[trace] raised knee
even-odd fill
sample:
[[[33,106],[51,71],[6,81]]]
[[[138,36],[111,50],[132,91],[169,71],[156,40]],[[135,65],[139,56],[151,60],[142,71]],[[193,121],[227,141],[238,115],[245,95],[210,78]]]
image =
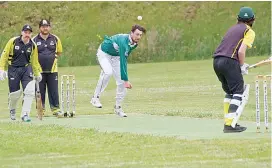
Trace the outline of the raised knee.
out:
[[[242,99],[243,95],[241,94],[234,94],[233,97],[230,102],[229,112],[235,112],[241,104],[242,103]]]
[[[224,103],[230,103],[230,102],[233,97],[233,95],[231,94],[226,94],[224,99]]]

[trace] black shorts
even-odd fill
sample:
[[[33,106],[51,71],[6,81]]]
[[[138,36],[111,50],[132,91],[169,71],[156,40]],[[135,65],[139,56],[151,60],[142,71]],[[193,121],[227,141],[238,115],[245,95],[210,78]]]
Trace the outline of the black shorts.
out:
[[[241,73],[240,65],[238,61],[234,59],[227,57],[222,56],[218,56],[214,58],[213,64],[214,70],[219,80],[222,84],[222,87],[224,91],[228,94],[243,94],[244,88],[244,82],[243,77]]]

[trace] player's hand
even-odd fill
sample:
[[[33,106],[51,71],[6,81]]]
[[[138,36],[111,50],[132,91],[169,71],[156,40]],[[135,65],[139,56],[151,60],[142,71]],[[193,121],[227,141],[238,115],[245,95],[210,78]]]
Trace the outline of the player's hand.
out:
[[[39,82],[43,81],[42,80],[42,76],[40,72],[38,76],[34,76],[36,77],[34,79]]]
[[[125,81],[124,86],[125,84],[125,88],[131,89],[132,88],[132,84],[128,81]]]
[[[0,70],[0,80],[2,81],[6,79],[7,77],[7,72],[3,70]]]
[[[249,64],[244,63],[244,64],[240,66],[242,75],[247,75],[248,73]]]

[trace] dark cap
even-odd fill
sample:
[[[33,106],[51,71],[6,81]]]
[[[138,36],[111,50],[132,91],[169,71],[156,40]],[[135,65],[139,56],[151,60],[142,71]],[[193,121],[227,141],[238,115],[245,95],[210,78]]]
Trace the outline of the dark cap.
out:
[[[238,16],[238,20],[243,21],[250,21],[255,19],[255,16],[253,11],[252,8],[248,7],[244,7],[240,8],[240,10]]]
[[[23,26],[22,31],[27,31],[28,30],[32,32],[32,27],[29,25],[27,24]]]
[[[46,20],[47,19],[42,19],[39,24],[39,27],[44,26],[50,26],[50,21]]]

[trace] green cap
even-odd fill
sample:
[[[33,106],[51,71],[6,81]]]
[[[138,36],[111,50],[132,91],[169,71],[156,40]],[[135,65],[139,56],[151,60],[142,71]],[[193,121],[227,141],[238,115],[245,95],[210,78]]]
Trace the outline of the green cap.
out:
[[[245,21],[251,20],[255,18],[254,12],[253,12],[252,8],[248,7],[242,7],[239,12],[238,16],[238,20]]]

